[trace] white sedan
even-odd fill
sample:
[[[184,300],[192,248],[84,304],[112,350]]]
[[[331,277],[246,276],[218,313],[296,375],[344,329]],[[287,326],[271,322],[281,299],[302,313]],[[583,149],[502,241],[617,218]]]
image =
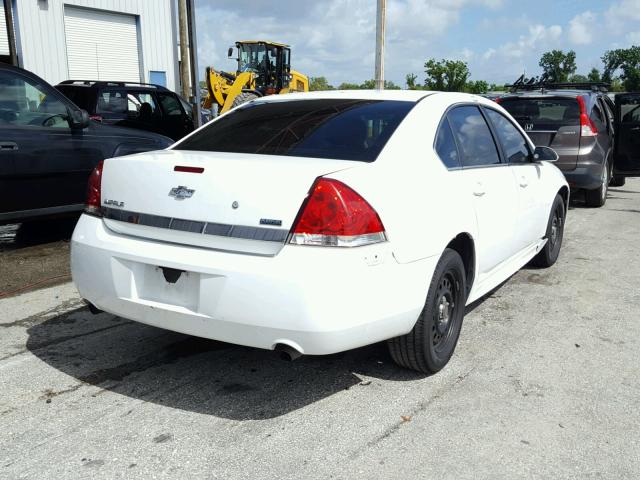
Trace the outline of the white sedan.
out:
[[[277,350],[290,357],[329,354],[387,340],[392,358],[402,366],[425,372],[438,372],[451,358],[461,329],[465,306],[485,295],[529,262],[548,268],[558,259],[570,190],[560,171],[549,162],[558,158],[550,148],[535,147],[511,116],[497,104],[474,95],[413,91],[334,91],[265,97],[231,110],[166,150],[110,159],[98,166],[90,178],[87,206],[72,237],[72,274],[80,294],[96,309],[165,329],[247,346]]]

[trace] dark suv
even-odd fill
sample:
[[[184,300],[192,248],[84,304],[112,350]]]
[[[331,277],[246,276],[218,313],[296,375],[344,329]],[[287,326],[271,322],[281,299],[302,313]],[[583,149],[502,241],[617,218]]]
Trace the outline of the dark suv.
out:
[[[522,126],[536,146],[550,146],[559,154],[558,167],[562,170],[571,188],[584,190],[587,206],[599,207],[605,204],[609,184],[620,185],[624,183],[624,176],[640,175],[640,160],[637,153],[627,153],[635,158],[622,162],[618,160],[621,152],[627,152],[626,145],[634,131],[624,127],[624,118],[620,116],[619,109],[607,94],[603,84],[535,84],[531,85],[514,85],[511,93],[496,99]],[[624,163],[626,167],[622,173],[617,167]]]
[[[194,124],[191,106],[178,95],[162,86],[150,84],[100,81],[66,80],[55,87],[80,107],[88,112],[92,119],[103,123],[145,130],[168,136],[174,140],[178,140],[194,130]]]
[[[82,211],[85,201],[87,180],[94,167],[103,159],[122,155],[166,148],[173,143],[171,139],[152,133],[105,125],[91,121],[86,111],[80,109],[53,87],[37,76],[25,70],[0,63],[0,224],[13,223],[55,215],[67,214]]]

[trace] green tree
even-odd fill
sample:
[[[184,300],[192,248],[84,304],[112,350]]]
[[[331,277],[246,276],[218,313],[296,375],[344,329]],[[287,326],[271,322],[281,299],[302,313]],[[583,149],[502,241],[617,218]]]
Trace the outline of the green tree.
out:
[[[425,85],[429,90],[450,91],[464,91],[470,73],[466,62],[458,60],[442,60],[438,61],[432,58],[424,64],[426,76]]]
[[[571,74],[576,72],[576,56],[575,51],[572,50],[566,53],[561,50],[553,50],[543,54],[538,65],[543,69],[544,74],[550,82],[566,82]]]
[[[469,93],[478,94],[483,94],[489,92],[489,85],[486,81],[482,80],[476,81],[468,81],[465,87],[465,91]]]
[[[323,75],[319,77],[311,77],[309,83],[309,91],[315,91],[334,90],[335,88],[329,84],[327,80]]]
[[[405,79],[407,87],[409,90],[413,90],[420,89],[420,86],[416,83],[418,78],[416,74],[410,73],[406,75]]]
[[[620,80],[625,90],[630,91],[635,91],[640,90],[640,46],[632,46],[631,48],[625,49],[618,49],[605,52],[602,58],[604,66],[603,80],[607,82],[613,82],[616,78]],[[617,70],[621,72],[617,77],[613,77]]]
[[[359,84],[344,82],[340,84],[338,88],[340,90],[347,90],[360,89],[360,85]]]
[[[588,76],[588,80],[591,82],[601,82],[602,80],[600,72],[596,67],[593,67],[591,71],[589,72]]]
[[[567,79],[571,82],[578,83],[585,83],[589,81],[588,77],[584,75],[580,74],[573,74]]]

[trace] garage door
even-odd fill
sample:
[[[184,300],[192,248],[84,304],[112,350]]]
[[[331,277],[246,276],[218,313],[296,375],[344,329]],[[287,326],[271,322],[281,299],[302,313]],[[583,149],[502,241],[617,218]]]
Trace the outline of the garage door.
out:
[[[140,82],[140,69],[138,45],[137,24],[135,16],[65,6],[65,29],[69,75],[69,79],[102,80],[111,80],[135,82]]]
[[[9,55],[9,47],[8,34],[6,28],[6,24],[4,4],[0,2],[0,55]]]

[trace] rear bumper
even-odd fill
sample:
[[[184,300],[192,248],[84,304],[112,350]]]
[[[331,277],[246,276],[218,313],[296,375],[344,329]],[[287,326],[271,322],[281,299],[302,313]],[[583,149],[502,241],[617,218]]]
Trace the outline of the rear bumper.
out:
[[[125,236],[110,231],[100,219],[83,214],[72,237],[71,262],[73,279],[82,297],[104,311],[147,324],[183,333],[259,348],[272,349],[279,343],[291,346],[305,354],[328,354],[355,348],[406,333],[411,330],[422,308],[428,285],[437,261],[436,257],[401,265],[394,259],[389,243],[351,249],[293,246],[286,246],[278,255],[271,257],[237,254],[164,243]],[[166,283],[160,266],[185,271],[175,284]]]
[[[562,171],[570,187],[575,188],[591,190],[599,188],[602,183],[601,177],[603,165],[599,164],[582,164],[578,163],[578,165],[574,170],[566,171]]]

